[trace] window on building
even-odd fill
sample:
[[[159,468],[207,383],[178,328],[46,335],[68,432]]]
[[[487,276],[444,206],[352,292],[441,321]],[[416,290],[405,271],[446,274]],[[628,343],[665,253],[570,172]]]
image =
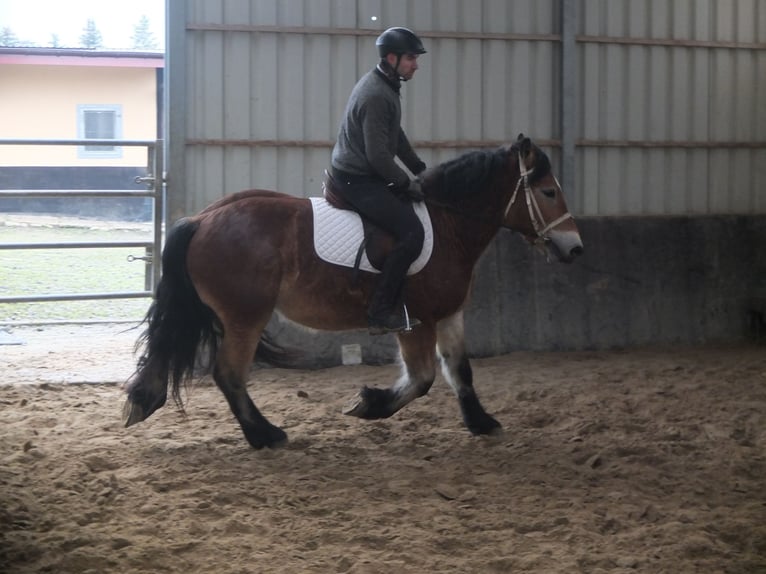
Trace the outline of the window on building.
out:
[[[120,139],[122,135],[122,111],[120,105],[78,105],[78,139]],[[122,157],[122,148],[118,146],[100,145],[86,145],[79,148],[78,156],[82,158],[117,158]]]

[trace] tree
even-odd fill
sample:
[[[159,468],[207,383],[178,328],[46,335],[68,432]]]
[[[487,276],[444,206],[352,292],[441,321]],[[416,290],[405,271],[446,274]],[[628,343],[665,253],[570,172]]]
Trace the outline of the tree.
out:
[[[0,30],[0,46],[9,47],[18,46],[19,42],[18,38],[10,27],[5,27]]]
[[[132,37],[132,48],[138,50],[154,50],[158,47],[157,42],[150,28],[149,18],[145,15],[142,15],[138,23],[134,27],[134,31]]]
[[[99,49],[102,45],[102,37],[93,19],[88,19],[85,27],[80,37],[81,46],[88,49]]]
[[[55,33],[54,32],[51,36],[50,45],[54,48],[58,48],[61,46],[60,42],[59,35]]]

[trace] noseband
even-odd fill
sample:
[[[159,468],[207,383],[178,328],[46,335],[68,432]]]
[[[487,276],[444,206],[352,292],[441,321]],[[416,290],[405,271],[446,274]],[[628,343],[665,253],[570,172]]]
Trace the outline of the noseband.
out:
[[[546,225],[542,212],[529,184],[529,177],[535,169],[533,168],[527,170],[520,153],[518,160],[520,175],[513,194],[504,212],[503,221],[504,221],[515,201],[522,184],[523,183],[525,197],[530,219],[537,237],[534,243],[541,243],[549,240],[548,233],[566,220],[574,217],[568,211],[553,221]],[[553,178],[560,190],[560,184],[554,175]],[[503,223],[501,227],[510,228],[507,224]]]

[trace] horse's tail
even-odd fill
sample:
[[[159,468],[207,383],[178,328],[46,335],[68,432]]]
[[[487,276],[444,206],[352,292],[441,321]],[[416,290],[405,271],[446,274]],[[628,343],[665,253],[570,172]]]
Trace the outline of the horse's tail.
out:
[[[168,232],[162,255],[162,276],[158,284],[154,299],[143,321],[147,326],[135,345],[142,350],[136,371],[125,386],[128,397],[124,407],[123,418],[126,426],[141,422],[166,403],[169,384],[174,402],[183,410],[182,389],[192,377],[197,366],[212,366],[223,332],[221,325],[214,312],[200,299],[188,273],[186,262],[189,245],[200,224],[194,219],[180,219]],[[297,355],[279,345],[264,332],[254,359],[276,366],[289,366]]]
[[[189,245],[199,226],[199,222],[189,219],[181,219],[168,233],[162,256],[162,277],[157,287],[155,299],[146,316],[147,329],[142,337],[146,344],[145,356],[149,359],[155,357],[161,368],[162,379],[172,383],[172,395],[176,403],[182,406],[180,387],[192,377],[197,360],[198,351],[205,348],[209,354],[207,364],[211,364],[217,350],[219,339],[219,331],[215,325],[217,321],[212,310],[201,301],[188,274],[186,263]]]
[[[183,410],[181,389],[192,377],[199,353],[204,348],[208,354],[208,365],[212,364],[220,338],[220,327],[213,311],[201,301],[189,277],[186,262],[189,245],[199,226],[197,221],[190,219],[182,219],[169,230],[162,256],[162,276],[158,284],[154,299],[144,319],[146,328],[137,343],[137,348],[144,347],[136,371],[126,387],[128,398],[125,406],[124,417],[126,426],[142,421],[165,403],[167,396],[167,387],[170,382],[174,401]]]

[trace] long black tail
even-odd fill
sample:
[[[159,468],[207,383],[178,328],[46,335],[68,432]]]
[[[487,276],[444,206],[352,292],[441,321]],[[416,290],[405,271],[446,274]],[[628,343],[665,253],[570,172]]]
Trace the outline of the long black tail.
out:
[[[144,319],[146,326],[135,347],[142,350],[137,369],[125,388],[128,395],[123,415],[127,427],[141,421],[165,404],[169,384],[175,404],[183,410],[182,389],[191,379],[196,367],[212,367],[224,331],[214,312],[201,301],[188,274],[186,261],[189,245],[199,226],[198,222],[188,219],[180,219],[168,232],[162,256],[162,277],[158,284],[154,300]],[[300,359],[300,354],[280,346],[264,332],[254,358],[272,366],[291,367]]]
[[[200,351],[204,350],[208,353],[207,364],[211,365],[217,349],[221,333],[214,312],[201,301],[189,277],[186,265],[188,247],[199,226],[198,222],[188,219],[180,219],[168,232],[162,256],[162,276],[157,287],[155,297],[144,320],[147,325],[137,344],[143,351],[134,380],[136,384],[150,384],[145,377],[157,377],[166,386],[170,381],[172,389],[172,395],[177,405],[182,408],[181,387],[191,379]]]

